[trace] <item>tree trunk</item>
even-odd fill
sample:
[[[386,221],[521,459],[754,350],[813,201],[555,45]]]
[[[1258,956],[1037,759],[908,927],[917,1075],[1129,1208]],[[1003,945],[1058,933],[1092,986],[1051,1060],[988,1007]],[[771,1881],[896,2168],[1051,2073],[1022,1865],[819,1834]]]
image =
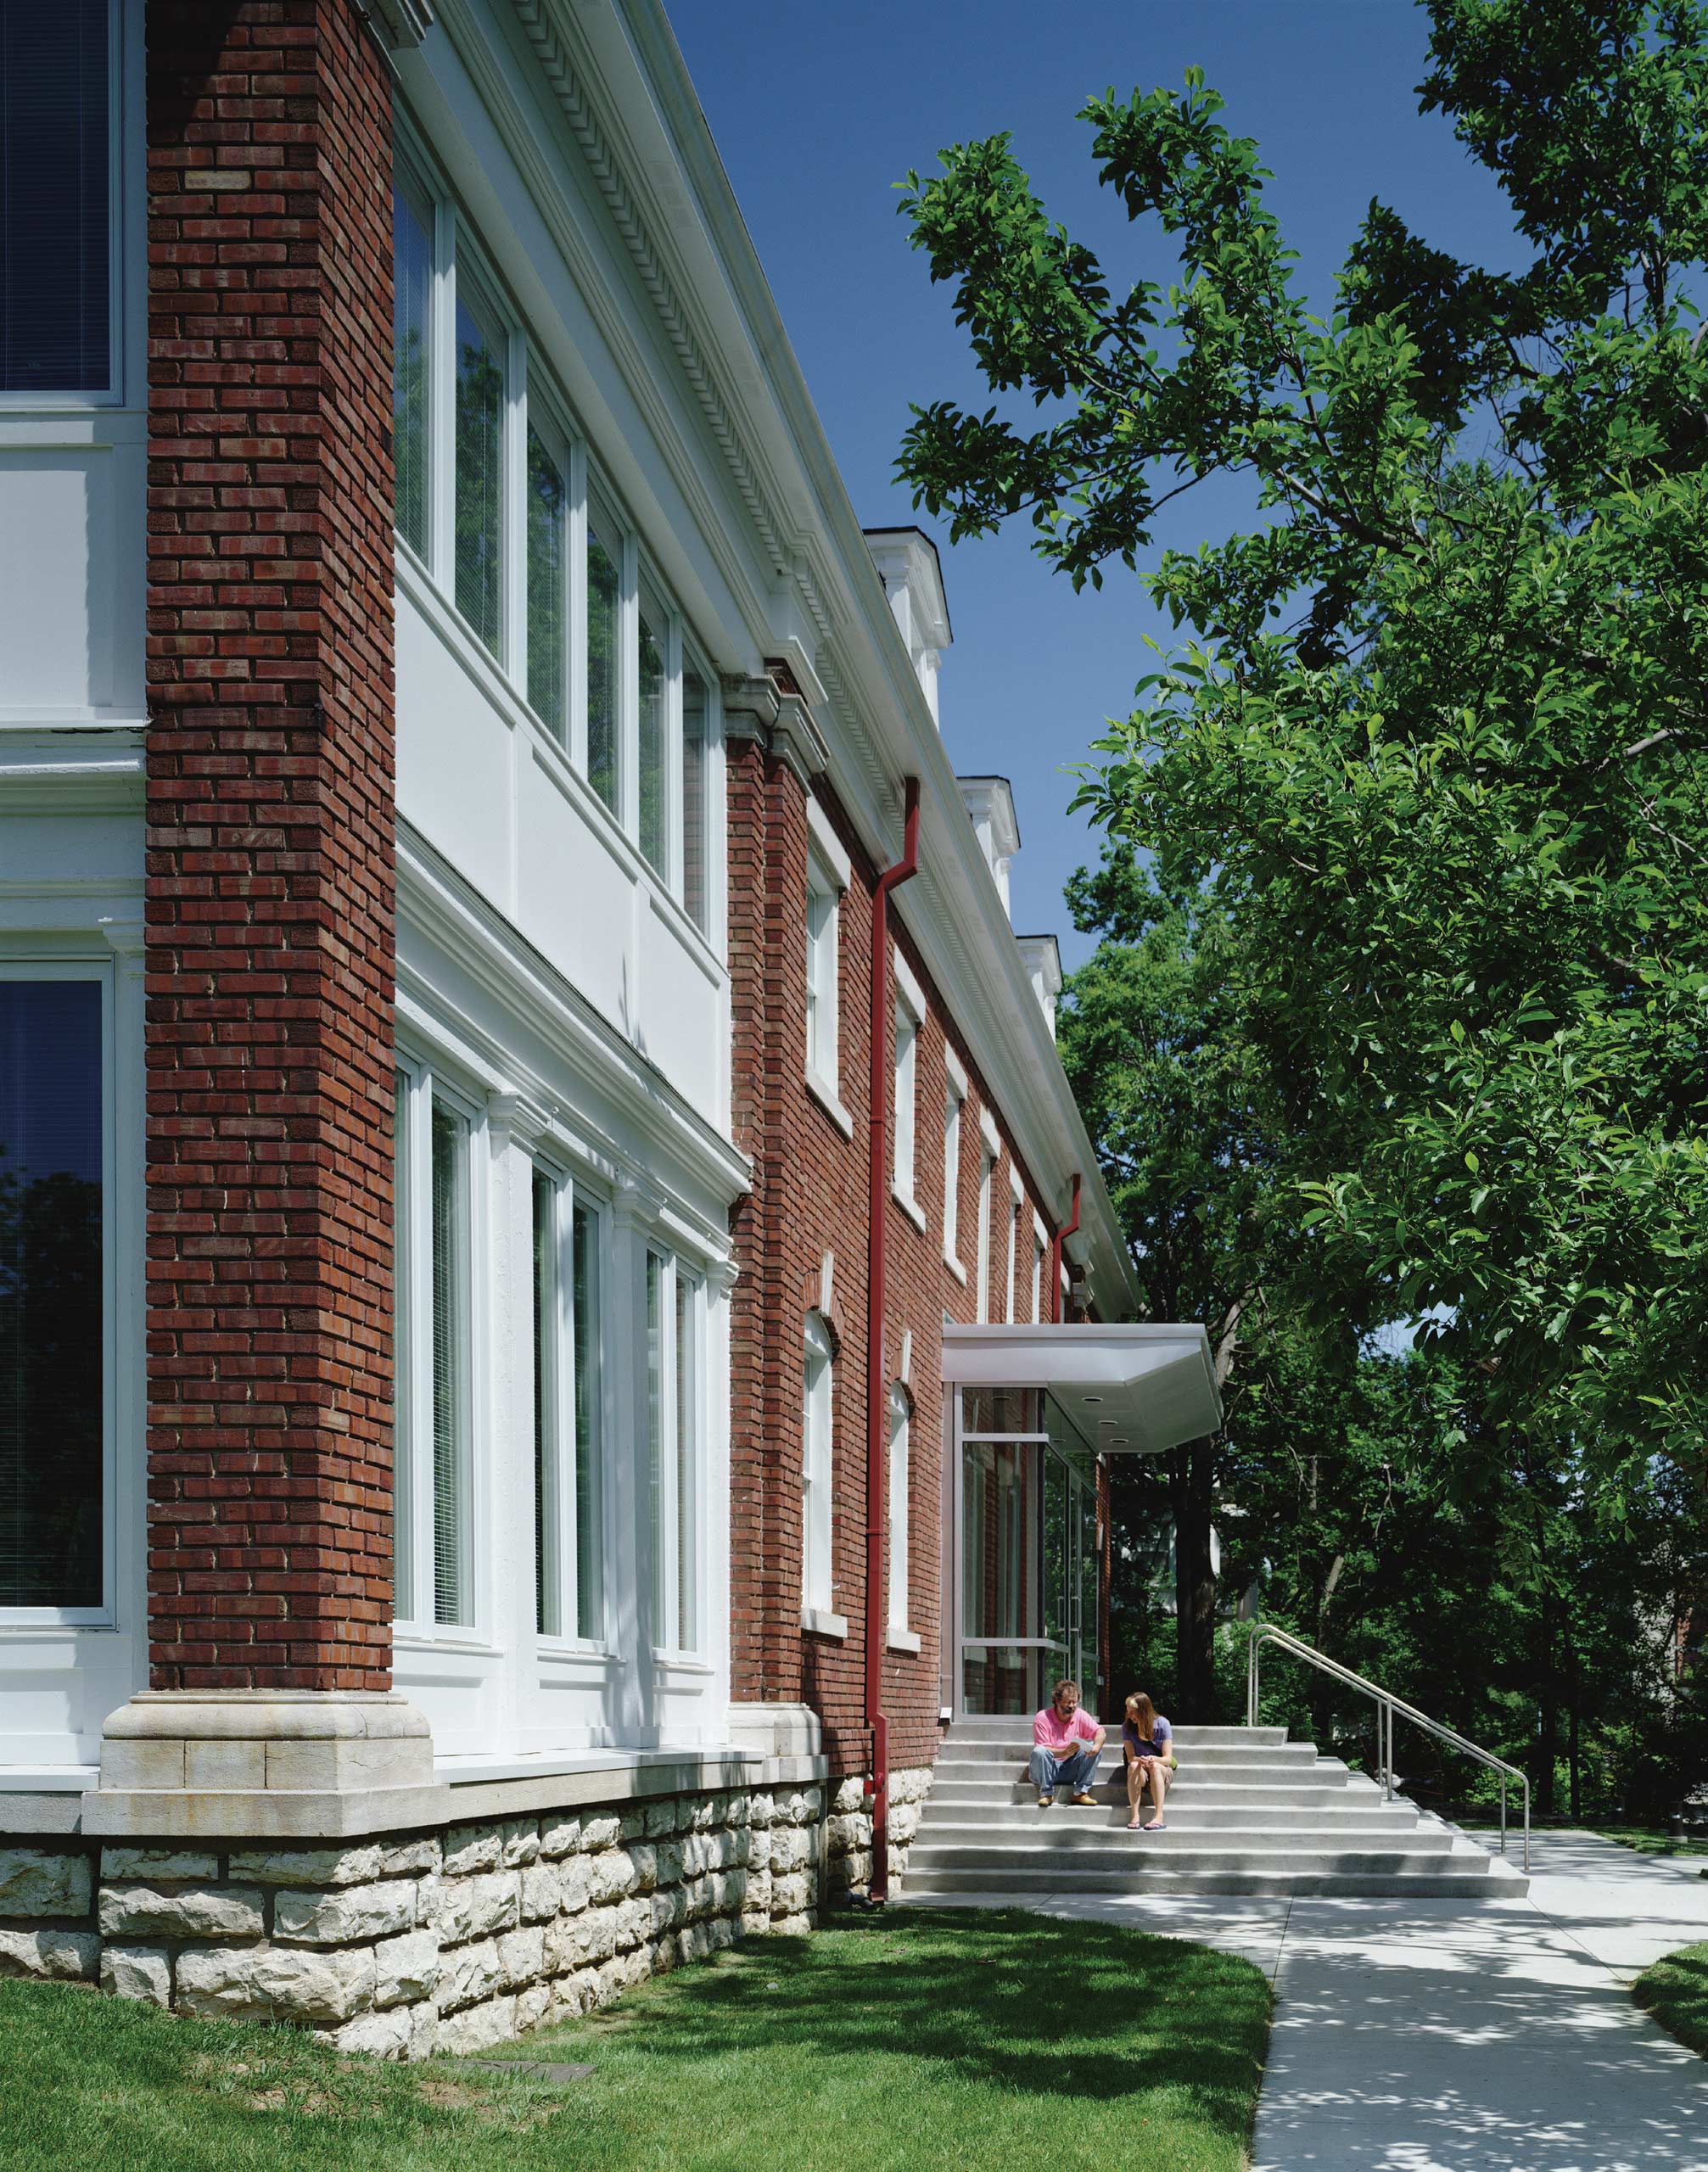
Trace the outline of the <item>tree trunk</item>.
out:
[[[1170,1503],[1174,1528],[1177,1614],[1177,1691],[1179,1718],[1190,1724],[1213,1723],[1218,1717],[1214,1656],[1217,1587],[1212,1553],[1212,1514],[1214,1460],[1213,1443],[1206,1437],[1172,1452],[1168,1458]]]

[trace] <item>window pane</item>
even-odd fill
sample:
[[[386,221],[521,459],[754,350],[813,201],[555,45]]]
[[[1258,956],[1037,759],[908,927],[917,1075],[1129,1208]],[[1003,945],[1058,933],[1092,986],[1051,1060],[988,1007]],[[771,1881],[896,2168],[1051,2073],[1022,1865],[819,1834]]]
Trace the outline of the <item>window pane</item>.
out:
[[[528,693],[532,706],[561,744],[567,738],[567,535],[568,482],[562,466],[531,424],[528,433],[529,462],[527,605],[528,624]]]
[[[664,1428],[663,1261],[649,1252],[647,1262],[647,1429],[650,1512],[653,1560],[653,1643],[664,1647],[670,1640],[666,1601],[669,1588],[666,1544],[669,1535],[664,1519]]]
[[[557,1445],[559,1402],[557,1380],[557,1304],[556,1185],[544,1172],[535,1170],[532,1184],[533,1245],[534,1428],[537,1627],[543,1635],[561,1633],[561,1572],[558,1553],[559,1504]]]
[[[689,915],[703,932],[709,932],[707,873],[707,822],[706,787],[708,703],[706,686],[697,671],[685,668],[683,683],[683,903]]]
[[[467,1373],[466,1129],[457,1115],[435,1097],[432,1115],[432,1229],[434,1621],[462,1625],[466,1620],[466,1551],[468,1394]]]
[[[906,1401],[899,1392],[893,1390],[890,1398],[890,1450],[888,1479],[888,1517],[890,1548],[888,1621],[891,1630],[905,1630],[908,1625],[909,1599],[908,1578],[909,1519],[909,1413]]]
[[[640,624],[640,843],[646,859],[660,875],[668,875],[669,768],[666,670],[663,633],[652,623],[652,614],[643,613]]]
[[[0,391],[104,391],[110,384],[109,293],[109,0],[0,0]]]
[[[0,1605],[97,1608],[103,1603],[104,1296],[103,1266],[102,991],[96,982],[0,981]]]
[[[577,1633],[591,1639],[601,1635],[602,1618],[598,1509],[594,1460],[596,1453],[599,1385],[597,1218],[591,1211],[577,1203],[574,1210],[574,1303]]]
[[[894,1033],[894,1185],[905,1196],[911,1199],[915,1186],[915,1055],[917,1027],[910,1011],[898,1005]]]
[[[587,529],[587,759],[589,782],[608,806],[616,810],[619,802],[620,609],[620,549],[614,534],[603,518],[590,510]]]
[[[456,603],[481,641],[495,656],[499,653],[501,632],[501,429],[505,375],[498,344],[461,299],[456,311],[456,392],[455,523],[455,593]]]
[[[946,1098],[944,1130],[944,1248],[951,1259],[959,1257],[958,1231],[961,1100],[951,1085]]]
[[[693,1650],[698,1643],[695,1581],[695,1510],[697,1493],[697,1386],[694,1341],[695,1288],[678,1272],[675,1285],[676,1430],[676,1490],[677,1646]]]
[[[394,1365],[395,1369],[393,1458],[394,1614],[400,1621],[417,1619],[412,1562],[414,1522],[412,1285],[414,1235],[410,1208],[413,1158],[410,1118],[410,1082],[401,1072],[395,1075],[394,1194],[394,1256],[395,1263]]]
[[[428,424],[430,378],[431,213],[399,182],[393,188],[394,288],[394,456],[395,473],[395,523],[398,532],[423,556],[428,549]]]

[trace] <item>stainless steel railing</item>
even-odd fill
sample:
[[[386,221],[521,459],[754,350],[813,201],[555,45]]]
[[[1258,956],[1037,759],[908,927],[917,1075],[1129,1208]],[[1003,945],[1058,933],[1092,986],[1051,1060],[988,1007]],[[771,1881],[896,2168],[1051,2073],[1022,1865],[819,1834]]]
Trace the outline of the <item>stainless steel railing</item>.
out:
[[[1376,1708],[1377,1775],[1389,1800],[1394,1795],[1393,1721],[1396,1715],[1499,1774],[1501,1790],[1500,1851],[1506,1853],[1509,1783],[1515,1783],[1523,1789],[1524,1814],[1523,1865],[1527,1873],[1530,1867],[1531,1789],[1526,1773],[1274,1624],[1260,1622],[1252,1624],[1248,1645],[1247,1726],[1256,1727],[1259,1706],[1259,1656],[1262,1647],[1268,1643],[1372,1699]]]

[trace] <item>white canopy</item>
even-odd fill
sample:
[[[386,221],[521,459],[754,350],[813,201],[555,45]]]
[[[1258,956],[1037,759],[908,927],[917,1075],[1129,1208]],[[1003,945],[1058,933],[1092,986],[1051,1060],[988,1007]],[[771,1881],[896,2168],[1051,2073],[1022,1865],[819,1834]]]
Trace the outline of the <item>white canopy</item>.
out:
[[[942,1378],[954,1386],[1044,1388],[1050,1391],[1089,1442],[1104,1453],[1156,1453],[1216,1431],[1221,1424],[1221,1408],[1206,1330],[1195,1324],[966,1325],[945,1323],[943,1331]]]

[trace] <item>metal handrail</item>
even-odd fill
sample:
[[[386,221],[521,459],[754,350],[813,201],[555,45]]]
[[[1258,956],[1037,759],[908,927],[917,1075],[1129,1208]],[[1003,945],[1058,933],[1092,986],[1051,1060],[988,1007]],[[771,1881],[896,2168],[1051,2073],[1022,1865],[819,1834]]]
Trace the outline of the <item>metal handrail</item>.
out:
[[[1247,1726],[1257,1727],[1259,1699],[1259,1654],[1262,1644],[1268,1642],[1373,1699],[1376,1705],[1378,1766],[1386,1800],[1393,1798],[1393,1718],[1397,1714],[1501,1776],[1500,1852],[1506,1856],[1508,1782],[1516,1782],[1524,1789],[1524,1869],[1530,1870],[1531,1786],[1526,1773],[1273,1623],[1253,1622],[1248,1643]]]

